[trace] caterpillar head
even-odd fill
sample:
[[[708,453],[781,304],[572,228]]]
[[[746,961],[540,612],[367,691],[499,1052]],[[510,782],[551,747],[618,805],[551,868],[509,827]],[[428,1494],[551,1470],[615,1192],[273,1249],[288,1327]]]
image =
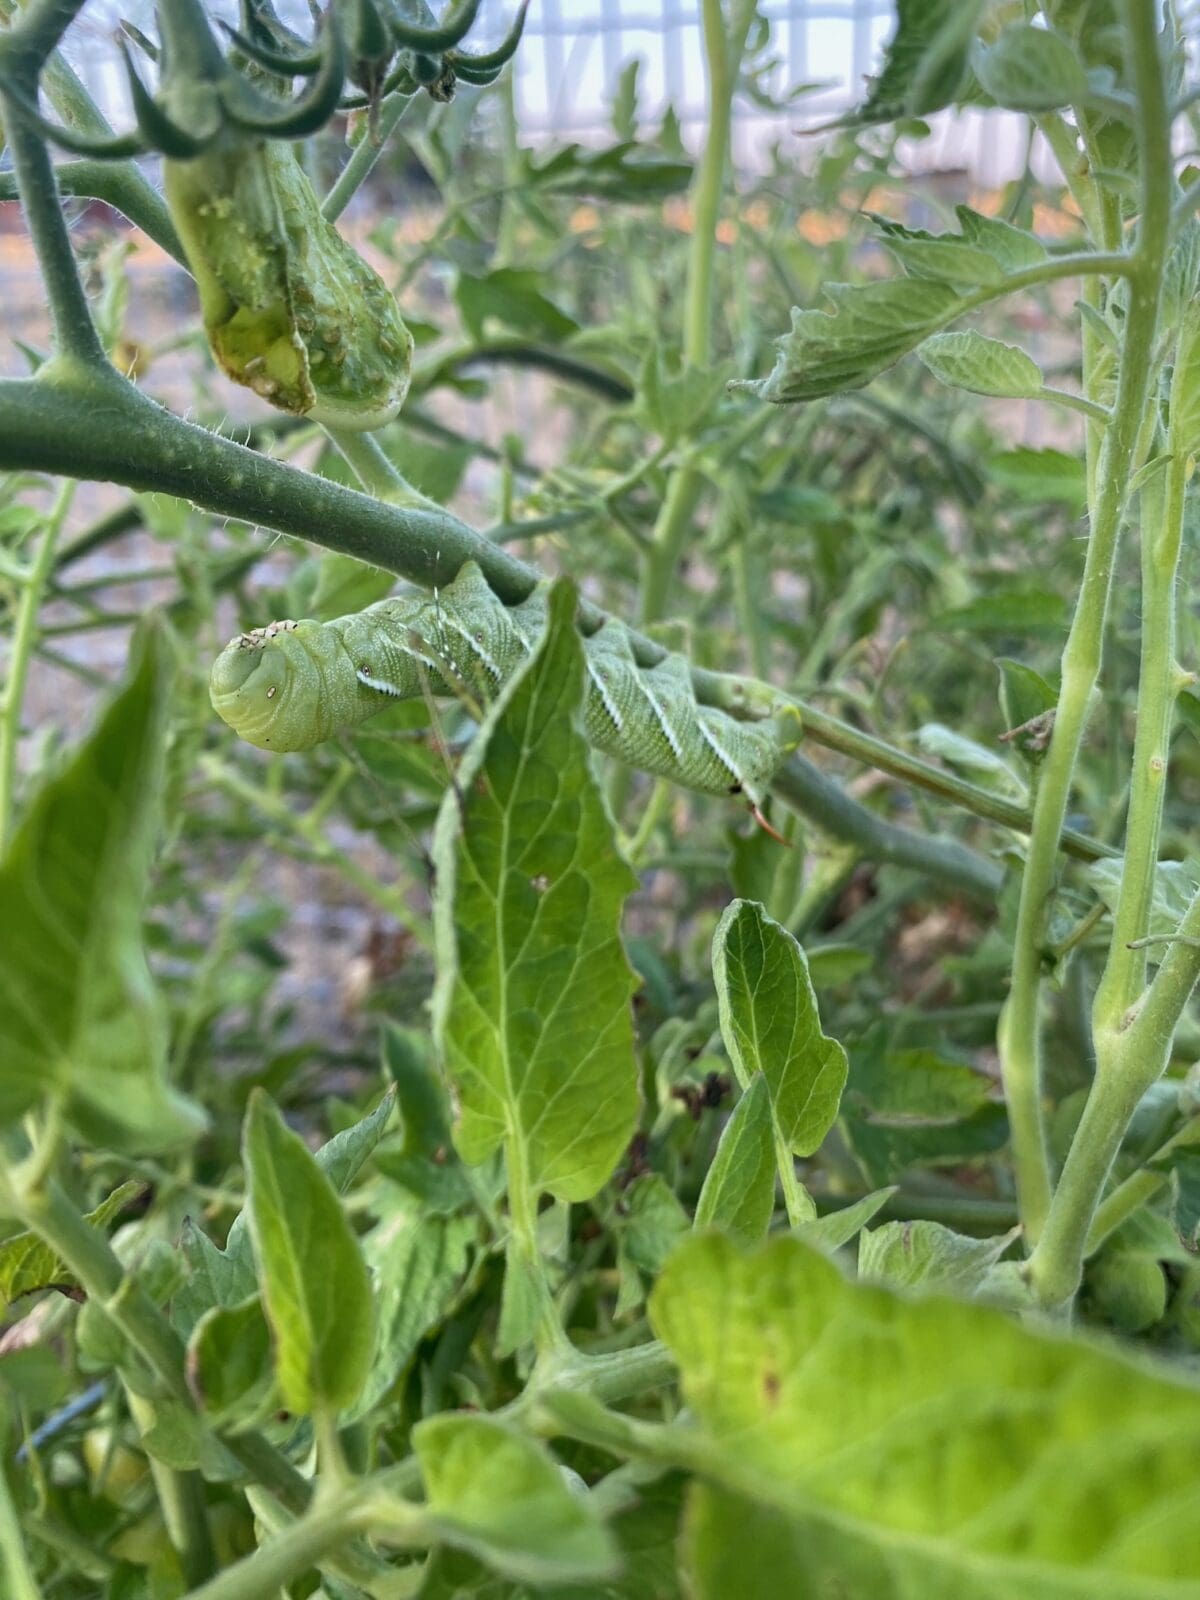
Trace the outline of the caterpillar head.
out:
[[[363,717],[362,699],[376,709],[380,698],[359,682],[353,662],[336,630],[314,620],[285,620],[237,636],[216,658],[210,676],[210,699],[219,716],[247,742],[276,753],[307,750]]]

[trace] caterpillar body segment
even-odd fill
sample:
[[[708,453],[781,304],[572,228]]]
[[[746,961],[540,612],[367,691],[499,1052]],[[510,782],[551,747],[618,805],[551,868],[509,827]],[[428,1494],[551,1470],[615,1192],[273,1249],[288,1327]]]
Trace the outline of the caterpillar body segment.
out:
[[[546,595],[541,587],[517,606],[505,606],[490,588],[477,565],[469,562],[440,594],[387,598],[359,613],[323,623],[312,620],[280,622],[239,636],[216,658],[209,683],[212,702],[219,715],[250,743],[274,751],[302,751],[368,719],[394,701],[424,695],[453,696],[480,707],[488,703],[533,650],[546,622]],[[747,723],[696,701],[686,661],[674,654],[648,669],[637,663],[626,626],[611,619],[583,643],[588,683],[583,718],[590,743],[625,763],[701,793],[744,795],[757,810],[772,774],[799,730],[785,715]]]

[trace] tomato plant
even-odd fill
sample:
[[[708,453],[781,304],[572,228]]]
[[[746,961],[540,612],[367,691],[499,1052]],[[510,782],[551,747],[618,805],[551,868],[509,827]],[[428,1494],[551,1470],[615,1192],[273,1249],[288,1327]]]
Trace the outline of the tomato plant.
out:
[[[79,0],[0,0],[1,199],[19,201],[46,293],[50,342],[21,341],[28,374],[0,379],[0,591],[8,663],[0,704],[0,1289],[10,1309],[0,1342],[0,1572],[12,1600],[603,1596],[1084,1597],[1193,1600],[1200,1318],[1200,1122],[1192,993],[1200,973],[1192,479],[1200,431],[1200,183],[1172,153],[1195,114],[1181,17],[1149,0],[902,2],[879,76],[803,166],[781,142],[756,174],[733,170],[737,96],[781,117],[793,106],[754,0],[702,0],[708,115],[693,159],[673,115],[647,127],[634,68],[621,78],[610,143],[524,149],[506,76],[525,16],[491,49],[473,40],[477,0],[335,0],[303,38],[259,0],[221,28],[199,0],[161,0],[155,40],[127,28],[128,132],[109,128],[61,53]],[[953,107],[1021,113],[1058,170],[957,208],[904,176],[902,146]],[[157,342],[137,335],[139,284],[124,244],[72,235],[73,207],[90,198],[121,214],[195,282],[195,322]],[[47,684],[64,671],[94,707],[89,732],[42,726]],[[119,684],[80,646],[100,628],[122,640]],[[182,349],[197,403],[161,403]],[[344,221],[358,191],[378,198],[369,239]],[[512,426],[496,440],[470,408],[489,394]],[[104,565],[132,535],[158,566]],[[1014,437],[1014,406],[1042,432],[1036,448]]]

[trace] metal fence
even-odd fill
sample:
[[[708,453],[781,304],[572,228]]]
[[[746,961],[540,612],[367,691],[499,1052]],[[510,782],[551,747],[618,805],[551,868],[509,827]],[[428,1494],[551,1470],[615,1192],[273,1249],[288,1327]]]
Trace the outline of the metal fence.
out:
[[[704,85],[700,0],[535,0],[518,57],[516,81],[518,111],[524,128],[557,133],[591,128],[607,122],[613,88],[623,67],[633,58],[640,60],[639,92],[648,114],[660,116],[669,103],[685,126],[704,115]],[[807,114],[825,116],[845,106],[872,67],[892,26],[893,0],[764,0],[759,13],[772,25],[768,56],[775,58],[774,87],[781,91],[801,82],[822,85],[806,103]],[[488,0],[486,23],[497,31],[508,0]]]
[[[529,139],[600,137],[610,120],[613,95],[622,70],[633,58],[639,60],[639,107],[646,126],[655,126],[670,105],[688,134],[703,118],[705,93],[700,0],[534,0],[514,69],[515,99],[521,126]],[[827,121],[860,97],[864,78],[876,68],[894,24],[894,0],[760,0],[760,14],[771,24],[771,38],[763,56],[775,62],[766,82],[779,95],[802,83],[813,88],[783,113],[770,114],[744,98],[739,107],[737,134],[739,157],[753,161],[756,150],[799,128]],[[1024,158],[1025,123],[1021,117],[971,113],[937,120],[932,138],[910,152],[914,169],[958,167],[986,187],[1002,183],[1019,172]],[[121,16],[152,28],[152,0],[91,0],[72,38],[70,57],[101,105],[125,122],[125,93],[115,54],[106,41]],[[474,37],[488,43],[500,38],[511,21],[517,0],[484,0]],[[281,13],[302,25],[308,16],[308,0],[276,0]],[[217,8],[233,16],[237,0],[216,0]]]

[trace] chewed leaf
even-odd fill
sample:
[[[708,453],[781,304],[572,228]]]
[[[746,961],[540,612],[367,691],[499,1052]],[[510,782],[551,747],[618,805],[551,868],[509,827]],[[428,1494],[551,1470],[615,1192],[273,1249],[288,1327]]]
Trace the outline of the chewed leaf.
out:
[[[637,880],[616,850],[611,821],[591,768],[583,728],[584,656],[574,621],[575,593],[563,583],[550,592],[547,627],[526,663],[508,680],[484,719],[439,814],[434,850],[438,893],[434,911],[440,957],[435,1003],[435,1031],[460,1107],[454,1139],[465,1161],[478,1165],[503,1144],[510,1161],[519,1161],[531,1189],[573,1201],[591,1197],[612,1173],[633,1131],[638,1099],[630,1001],[635,980],[619,939],[621,906]]]
[[[10,1236],[0,1244],[0,1296],[10,1304],[21,1296],[49,1287],[71,1289],[76,1280],[61,1258],[33,1232],[22,1232]],[[97,1228],[107,1225],[147,1186],[135,1178],[124,1183],[87,1215],[88,1223]]]
[[[775,1600],[778,1595],[846,1594],[856,1600],[995,1600],[1021,1594],[1052,1600],[1192,1600],[1200,1593],[1200,1554],[1193,1536],[1200,1499],[1193,1445],[1200,1422],[1200,1392],[1190,1383],[1096,1347],[1030,1326],[986,1306],[927,1296],[913,1298],[847,1281],[835,1265],[789,1237],[744,1254],[722,1235],[691,1237],[678,1249],[651,1297],[651,1322],[679,1364],[685,1402],[696,1421],[687,1447],[700,1479],[690,1490],[684,1558],[701,1600]]]
[[[855,123],[884,122],[907,116],[923,116],[949,105],[963,85],[978,14],[983,0],[898,0],[896,28],[886,48],[883,67],[871,84],[867,99],[850,120]]]
[[[925,279],[902,279],[857,286],[836,283],[825,288],[835,312],[793,309],[791,331],[779,340],[775,367],[766,379],[740,382],[732,386],[774,403],[805,401],[865,385],[957,315],[963,298],[949,285]]]

